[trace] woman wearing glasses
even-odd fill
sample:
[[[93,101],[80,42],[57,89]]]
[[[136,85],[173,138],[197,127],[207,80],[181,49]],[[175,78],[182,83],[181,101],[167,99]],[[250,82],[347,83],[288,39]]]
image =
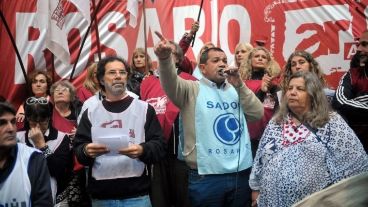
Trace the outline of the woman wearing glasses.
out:
[[[54,105],[53,109],[52,120],[53,127],[60,131],[69,135],[70,141],[70,146],[72,146],[77,125],[77,119],[81,109],[82,104],[81,103],[76,96],[76,92],[75,88],[69,81],[65,80],[60,80],[52,85],[50,91],[52,100]],[[81,165],[74,159],[72,180],[70,183],[69,187],[73,193],[69,198],[69,206],[77,206],[79,207],[88,205],[89,201],[87,198],[85,190],[85,178],[84,167]]]
[[[69,138],[66,134],[59,131],[52,127],[52,119],[51,121],[52,113],[52,106],[46,98],[42,97],[39,98],[35,97],[31,97],[26,100],[24,107],[25,111],[25,131],[21,131],[17,133],[19,141],[40,150],[46,158],[48,167],[51,177],[51,185],[55,206],[67,206],[67,185],[71,177],[72,165],[72,154],[69,145]]]

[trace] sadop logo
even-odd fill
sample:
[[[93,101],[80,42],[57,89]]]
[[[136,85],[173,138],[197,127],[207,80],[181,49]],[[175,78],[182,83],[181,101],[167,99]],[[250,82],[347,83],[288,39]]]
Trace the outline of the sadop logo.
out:
[[[217,139],[224,144],[228,145],[232,145],[237,144],[239,140],[243,130],[238,119],[231,113],[227,113],[219,116],[216,119],[213,126],[214,133]]]

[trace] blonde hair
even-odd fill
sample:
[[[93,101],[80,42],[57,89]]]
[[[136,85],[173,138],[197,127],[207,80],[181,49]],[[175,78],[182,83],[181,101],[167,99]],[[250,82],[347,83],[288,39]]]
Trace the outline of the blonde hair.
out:
[[[256,52],[261,50],[265,52],[267,57],[268,62],[265,68],[264,67],[265,73],[266,73],[272,77],[275,77],[279,75],[281,71],[279,64],[273,59],[271,53],[266,48],[262,47],[254,47],[249,53],[248,57],[240,64],[239,69],[241,76],[243,80],[249,80],[251,77],[253,69],[252,64],[252,59],[254,55]]]
[[[97,63],[93,63],[87,68],[87,72],[86,77],[83,83],[83,86],[87,89],[93,94],[97,92],[100,88],[98,82],[97,85],[94,81],[95,76],[96,78],[97,70]]]
[[[239,64],[238,66],[238,61],[237,59],[236,52],[242,48],[243,48],[247,51],[246,58],[247,58],[249,53],[253,48],[253,47],[250,43],[244,42],[240,42],[242,43],[238,43],[235,48],[234,54],[235,66],[239,67],[241,65]]]

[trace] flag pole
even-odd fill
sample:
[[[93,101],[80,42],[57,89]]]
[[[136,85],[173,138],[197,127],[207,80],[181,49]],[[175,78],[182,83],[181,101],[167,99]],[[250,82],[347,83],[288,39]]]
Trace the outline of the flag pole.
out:
[[[102,58],[101,57],[101,47],[99,35],[98,23],[96,19],[94,22],[94,27],[96,35],[96,39],[97,45],[98,54],[99,62]],[[94,9],[95,11],[96,5],[95,1],[97,0],[94,0],[92,1],[93,5],[92,3],[93,7],[93,11]]]
[[[77,57],[76,62],[73,66],[73,67],[69,80],[72,81],[75,70],[78,62],[84,45],[87,38],[88,34],[91,29],[93,23],[96,19],[98,11],[101,5],[103,0],[100,0],[96,8],[96,10],[94,10],[90,24],[87,29],[87,31],[82,41],[80,49],[79,49]]]
[[[0,17],[6,29],[7,33],[8,34],[14,49],[16,49],[15,50],[18,60],[19,61],[22,72],[25,79],[26,84],[28,84],[28,81],[24,65],[21,58],[20,54],[15,41],[13,36],[12,35],[8,24],[4,16],[2,11],[0,9]]]
[[[146,27],[146,4],[145,0],[143,0],[143,13],[144,29],[144,40],[145,56],[145,74],[143,75],[148,75],[149,73],[148,63],[147,44],[147,40],[148,36],[147,38]]]
[[[201,11],[202,11],[203,3],[205,1],[201,0],[200,8],[199,11],[197,19],[198,23],[200,21]],[[192,46],[193,48],[194,44],[196,35],[197,32],[196,31],[193,35],[193,39]]]

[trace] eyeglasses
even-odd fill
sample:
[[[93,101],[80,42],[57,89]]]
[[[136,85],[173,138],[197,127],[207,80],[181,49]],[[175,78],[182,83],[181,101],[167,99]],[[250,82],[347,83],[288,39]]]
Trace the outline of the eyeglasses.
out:
[[[361,44],[362,47],[367,47],[368,46],[368,42],[366,41],[360,41],[362,42],[357,42],[357,43],[358,48]]]
[[[38,98],[34,97],[31,97],[27,99],[26,102],[27,105],[40,104],[47,104],[49,103],[47,98],[42,97]]]
[[[113,70],[109,70],[111,71],[108,71],[104,74],[107,74],[109,76],[114,76],[114,77],[118,75],[123,76],[127,75],[128,72],[125,70],[117,70],[119,71]]]
[[[62,92],[62,93],[70,91],[69,90],[69,88],[65,87],[61,87],[57,88],[53,91],[57,93]]]

